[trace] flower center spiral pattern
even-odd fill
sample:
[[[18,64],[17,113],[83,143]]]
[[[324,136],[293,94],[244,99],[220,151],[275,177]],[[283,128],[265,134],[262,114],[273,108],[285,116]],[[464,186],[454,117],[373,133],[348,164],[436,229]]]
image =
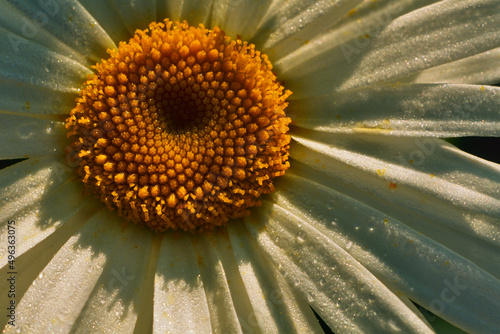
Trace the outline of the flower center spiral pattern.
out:
[[[247,215],[250,207],[259,205],[259,196],[274,190],[272,180],[282,175],[289,166],[288,157],[290,138],[287,134],[290,119],[285,116],[286,98],[290,95],[277,80],[267,56],[255,50],[254,45],[227,37],[219,28],[192,27],[185,23],[166,21],[150,24],[149,29],[136,31],[135,36],[127,43],[121,42],[117,50],[109,50],[110,57],[93,67],[97,73],[86,81],[66,124],[77,164],[76,170],[90,190],[98,195],[108,208],[115,209],[128,221],[143,224],[158,232],[167,230],[204,231],[223,225],[230,219]]]

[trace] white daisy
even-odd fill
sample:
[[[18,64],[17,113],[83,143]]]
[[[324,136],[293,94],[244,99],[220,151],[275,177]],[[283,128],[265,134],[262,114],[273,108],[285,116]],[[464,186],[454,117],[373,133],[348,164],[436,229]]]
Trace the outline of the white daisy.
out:
[[[310,332],[322,332],[311,307],[335,333],[433,332],[432,326],[415,305],[420,305],[460,328],[471,333],[494,333],[500,328],[500,166],[458,150],[438,137],[500,136],[500,88],[486,85],[500,82],[500,2],[496,0],[416,0],[252,1],[248,0],[134,1],[41,0],[0,2],[0,159],[26,159],[0,171],[0,256],[1,326],[8,332],[39,333],[101,333]],[[140,225],[122,226],[123,219],[85,191],[80,178],[67,164],[67,131],[64,124],[88,76],[94,73],[91,66],[108,57],[105,50],[117,48],[119,41],[128,41],[135,31],[164,19],[186,21],[193,26],[220,27],[228,36],[252,43],[269,58],[279,81],[294,94],[288,98],[287,116],[292,119],[289,170],[275,181],[275,191],[261,197],[262,206],[253,208],[249,217],[233,219],[216,233],[165,232],[156,234]]]

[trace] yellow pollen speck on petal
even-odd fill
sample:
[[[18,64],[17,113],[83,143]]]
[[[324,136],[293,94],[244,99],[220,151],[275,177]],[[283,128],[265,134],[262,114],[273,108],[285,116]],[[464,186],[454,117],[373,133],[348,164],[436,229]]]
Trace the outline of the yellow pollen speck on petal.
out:
[[[247,215],[250,207],[259,205],[259,196],[274,190],[273,179],[284,174],[289,165],[288,161],[290,137],[287,133],[290,120],[285,114],[286,100],[290,93],[277,80],[267,56],[256,50],[254,46],[238,39],[232,41],[220,28],[191,27],[187,23],[167,21],[151,24],[147,30],[138,30],[128,43],[121,42],[117,50],[109,50],[110,57],[94,66],[96,74],[88,79],[65,124],[79,163],[76,169],[86,186],[99,197],[111,210],[116,209],[126,220],[145,225],[158,232],[167,230],[206,231],[225,224],[230,219]]]

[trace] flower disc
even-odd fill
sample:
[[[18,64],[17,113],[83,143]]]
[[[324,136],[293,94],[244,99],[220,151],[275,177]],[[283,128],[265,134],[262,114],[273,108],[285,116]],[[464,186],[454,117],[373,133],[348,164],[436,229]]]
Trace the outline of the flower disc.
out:
[[[66,124],[78,164],[76,168],[86,184],[111,209],[116,209],[126,220],[144,224],[156,231],[175,229],[190,231],[210,230],[226,223],[229,219],[248,215],[248,208],[259,204],[258,196],[273,191],[272,178],[283,175],[288,166],[288,154],[290,138],[287,134],[289,121],[284,112],[285,100],[291,93],[278,84],[268,59],[251,45],[238,39],[233,41],[218,28],[190,27],[187,23],[167,21],[150,24],[149,29],[139,30],[128,43],[121,42],[118,49],[109,51],[110,58],[94,66],[97,73],[87,81]]]

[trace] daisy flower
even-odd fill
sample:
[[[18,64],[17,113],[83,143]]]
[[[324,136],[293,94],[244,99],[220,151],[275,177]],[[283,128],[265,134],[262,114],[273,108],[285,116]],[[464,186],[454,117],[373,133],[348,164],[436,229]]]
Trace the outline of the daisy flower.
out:
[[[440,138],[500,135],[500,88],[489,85],[500,82],[500,2],[496,0],[363,0],[301,1],[199,0],[139,1],[42,0],[38,1],[0,1],[0,159],[23,159],[0,171],[0,255],[1,327],[8,333],[188,333],[261,333],[323,332],[315,314],[335,333],[425,333],[434,331],[428,310],[467,333],[494,333],[500,328],[500,166],[461,151]]]

